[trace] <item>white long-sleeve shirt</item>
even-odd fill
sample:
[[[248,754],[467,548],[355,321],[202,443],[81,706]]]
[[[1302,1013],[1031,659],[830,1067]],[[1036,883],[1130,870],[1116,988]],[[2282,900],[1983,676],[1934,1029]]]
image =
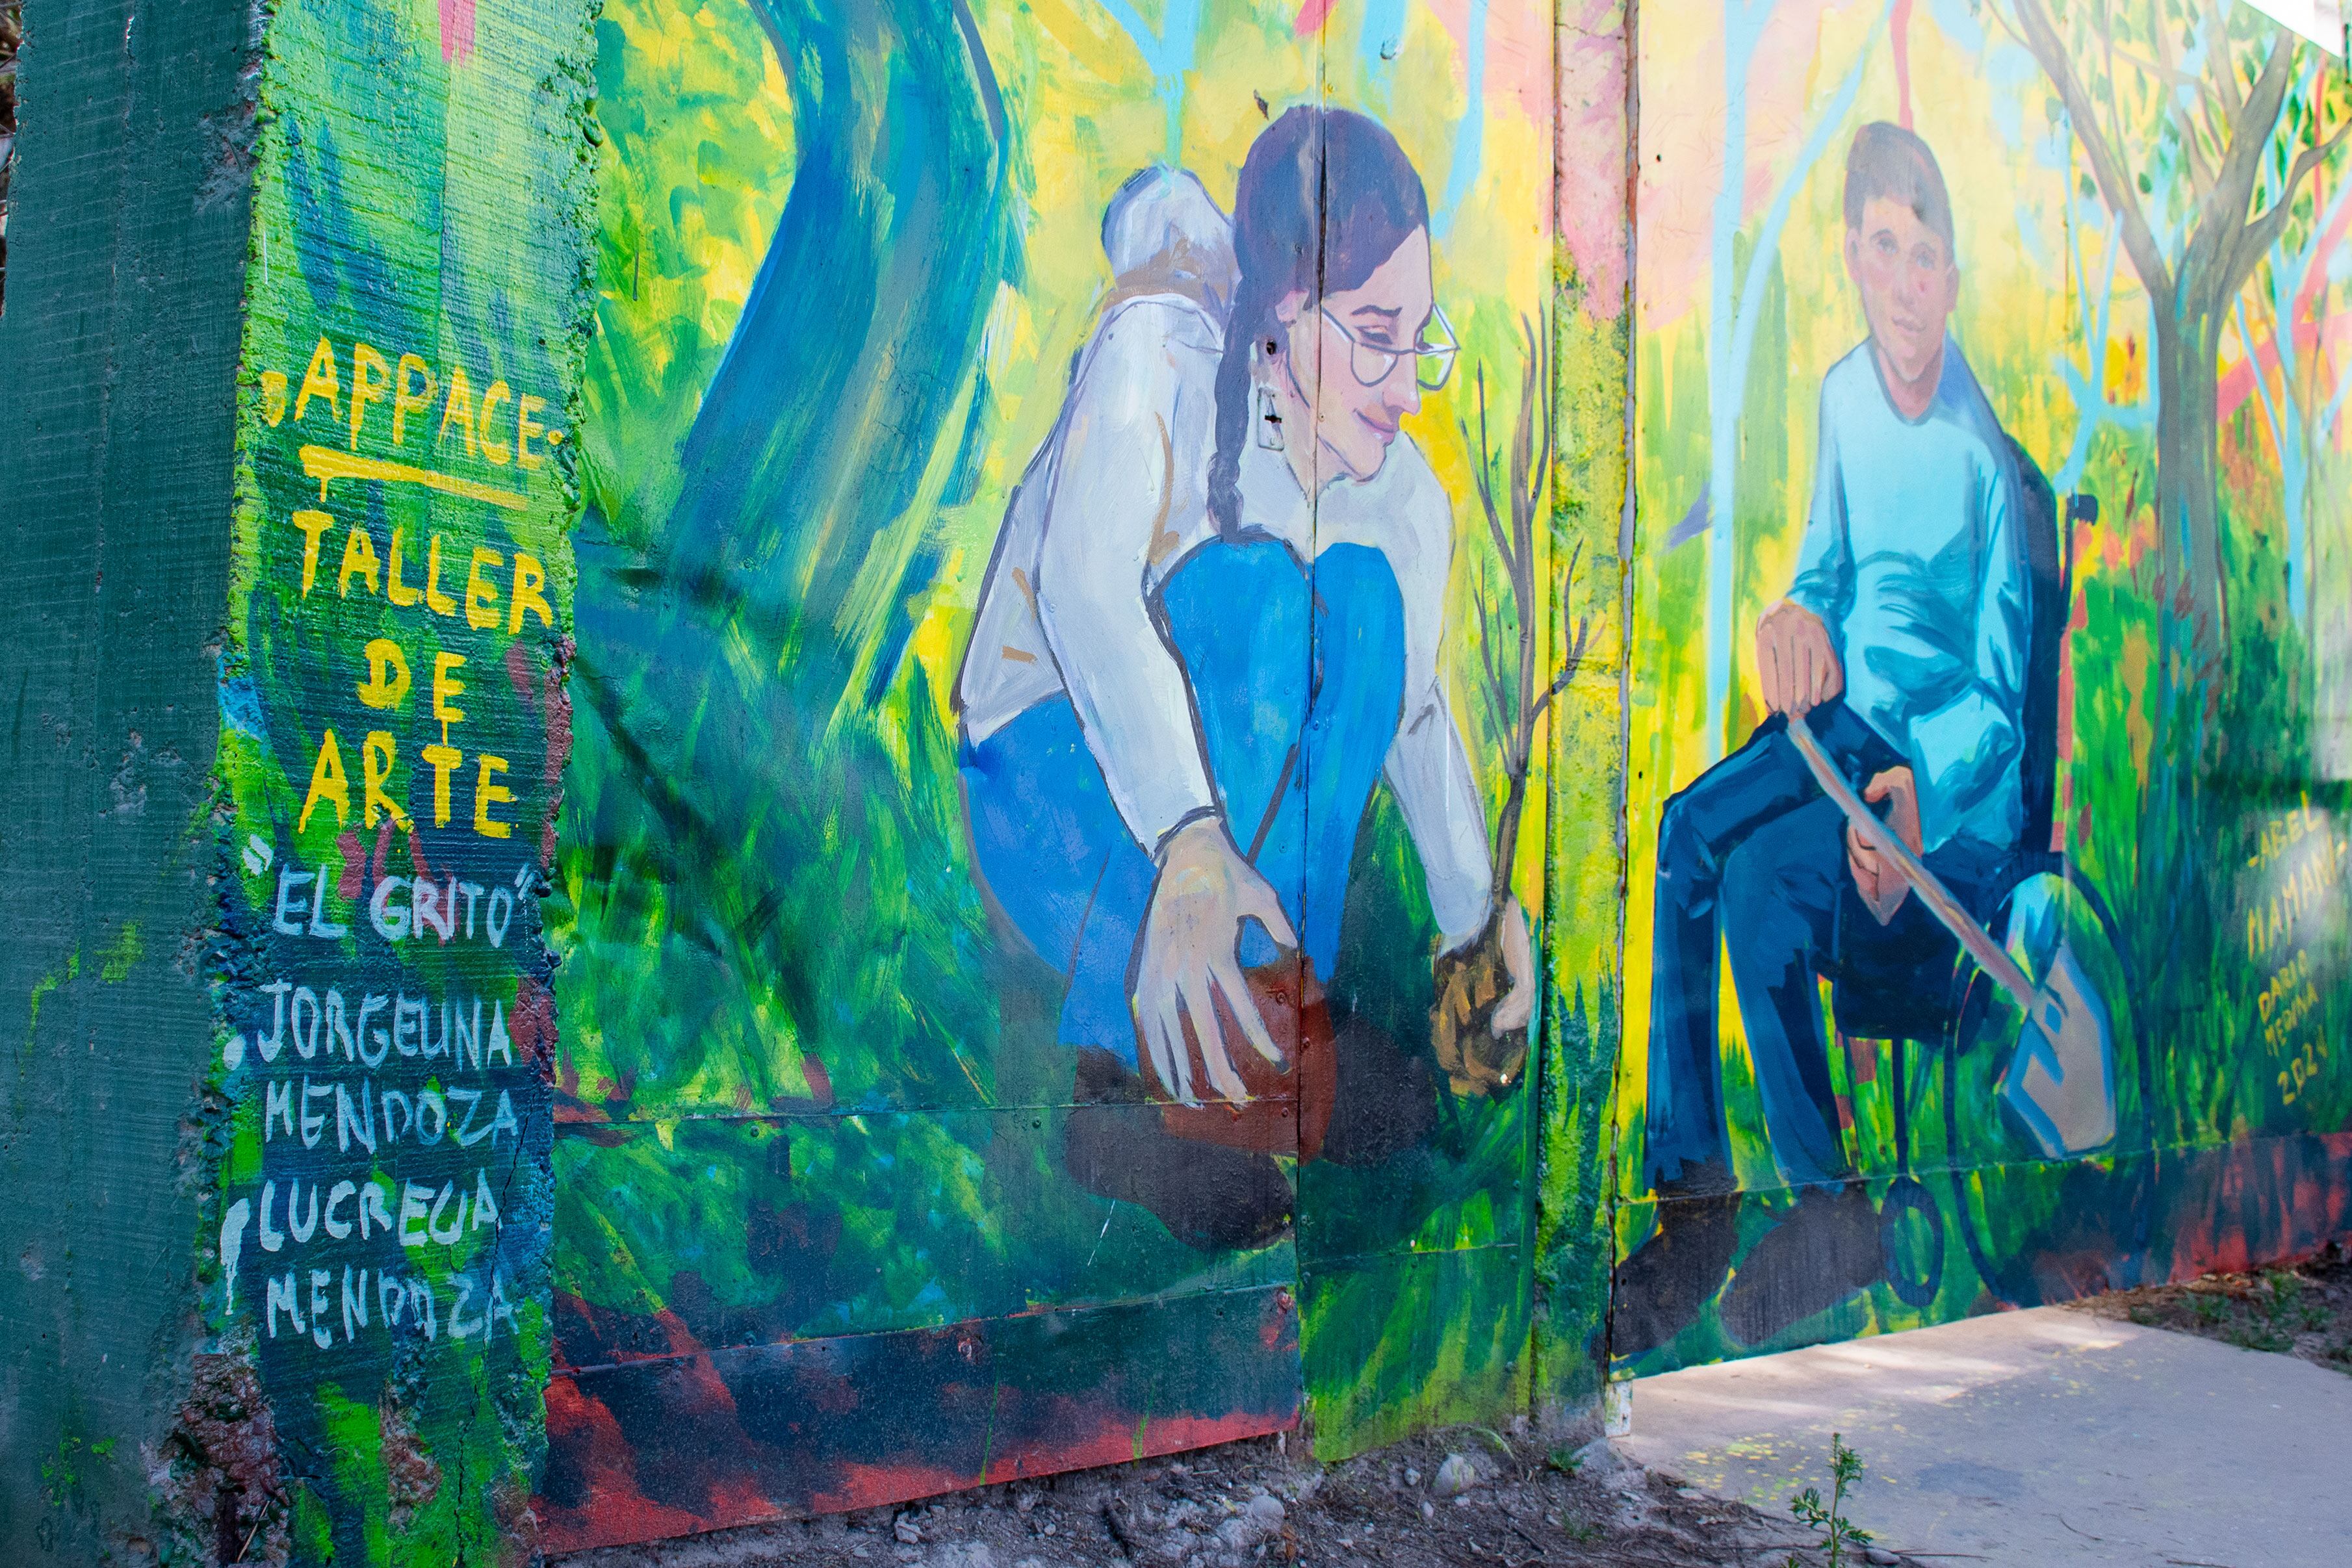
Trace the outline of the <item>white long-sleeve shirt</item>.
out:
[[[1152,294],[1117,303],[1078,358],[1059,423],[1031,464],[1006,510],[956,694],[968,737],[977,744],[1034,705],[1066,692],[1126,825],[1148,850],[1185,820],[1219,808],[1192,723],[1184,672],[1148,608],[1165,578],[1216,531],[1206,504],[1222,329],[1210,313],[1183,294]],[[1419,853],[1434,915],[1449,948],[1475,936],[1487,919],[1492,871],[1483,809],[1452,712],[1439,660],[1453,533],[1451,504],[1410,436],[1399,435],[1370,480],[1333,480],[1311,503],[1282,453],[1247,444],[1238,469],[1243,527],[1280,539],[1303,560],[1341,542],[1378,548],[1394,572],[1403,602],[1405,699],[1384,770]]]

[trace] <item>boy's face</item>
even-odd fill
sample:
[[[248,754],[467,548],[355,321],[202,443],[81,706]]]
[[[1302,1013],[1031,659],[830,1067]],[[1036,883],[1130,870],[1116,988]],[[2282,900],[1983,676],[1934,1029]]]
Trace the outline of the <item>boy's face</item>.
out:
[[[1936,363],[1957,298],[1959,276],[1944,238],[1920,221],[1906,203],[1880,196],[1865,203],[1860,227],[1848,229],[1845,244],[1846,266],[1858,288],[1870,333],[1895,377],[1906,382],[1920,380]]]

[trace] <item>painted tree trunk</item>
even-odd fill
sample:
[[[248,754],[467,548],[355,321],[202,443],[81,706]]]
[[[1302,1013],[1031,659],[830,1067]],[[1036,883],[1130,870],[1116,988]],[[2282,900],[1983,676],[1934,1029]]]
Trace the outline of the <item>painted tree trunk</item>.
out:
[[[2219,312],[2202,303],[2184,303],[2169,319],[2159,319],[2156,330],[2158,381],[2157,507],[2164,575],[2178,612],[2190,626],[2199,665],[2225,643],[2229,612],[2216,486]],[[2185,277],[2179,287],[2185,295],[2196,286]]]

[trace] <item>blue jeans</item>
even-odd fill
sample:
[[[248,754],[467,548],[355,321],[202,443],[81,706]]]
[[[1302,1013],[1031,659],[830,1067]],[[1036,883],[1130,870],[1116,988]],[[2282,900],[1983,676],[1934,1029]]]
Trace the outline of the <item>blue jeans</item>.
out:
[[[1283,544],[1261,538],[1206,544],[1169,577],[1157,607],[1164,634],[1186,671],[1202,757],[1231,835],[1276,892],[1318,977],[1328,980],[1338,956],[1341,913],[1357,831],[1402,717],[1403,691],[1403,612],[1401,592],[1384,555],[1366,546],[1332,546],[1306,570]],[[989,892],[1027,942],[1069,981],[1058,1028],[1063,1044],[1103,1049],[1131,1066],[1138,1061],[1129,993],[1131,965],[1157,874],[1151,855],[1120,818],[1067,696],[1058,696],[1032,707],[982,742],[966,746],[962,768],[975,862]],[[1244,967],[1273,961],[1277,949],[1255,920],[1244,925],[1238,954]]]
[[[1726,946],[1774,1159],[1792,1186],[1831,1185],[1852,1174],[1840,1134],[1817,982],[1836,962],[1838,921],[1861,910],[1847,866],[1844,813],[1820,789],[1778,715],[1759,726],[1746,744],[1670,800],[1661,819],[1655,892],[1645,1172],[1651,1188],[1678,1178],[1685,1165],[1731,1166],[1717,1052],[1718,956]],[[1878,772],[1905,764],[1890,745],[1840,701],[1812,711],[1809,725],[1840,772],[1859,790]],[[1925,859],[1954,894],[1981,918],[1983,895],[2006,857],[1956,838]],[[1899,908],[1889,934],[1902,937],[1933,921],[1915,893]],[[1944,977],[1921,974],[1916,984],[1936,986]]]

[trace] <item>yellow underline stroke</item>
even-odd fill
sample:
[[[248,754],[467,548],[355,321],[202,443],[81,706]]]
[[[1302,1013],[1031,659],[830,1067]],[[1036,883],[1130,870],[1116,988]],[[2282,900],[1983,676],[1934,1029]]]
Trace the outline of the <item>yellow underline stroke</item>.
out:
[[[514,509],[526,508],[529,500],[524,494],[426,469],[360,455],[317,445],[305,444],[299,450],[306,476],[319,481],[321,503],[325,502],[328,486],[336,479],[351,478],[415,484],[455,496]]]

